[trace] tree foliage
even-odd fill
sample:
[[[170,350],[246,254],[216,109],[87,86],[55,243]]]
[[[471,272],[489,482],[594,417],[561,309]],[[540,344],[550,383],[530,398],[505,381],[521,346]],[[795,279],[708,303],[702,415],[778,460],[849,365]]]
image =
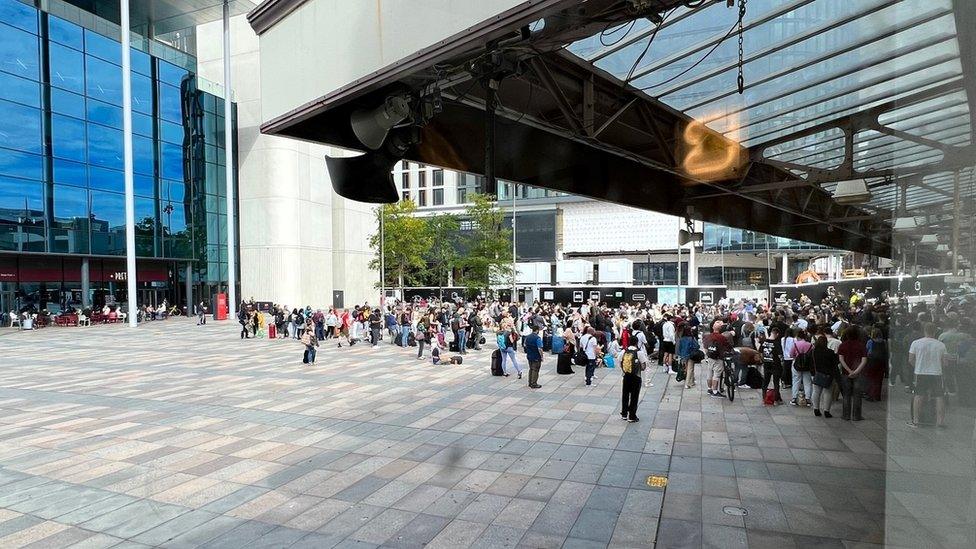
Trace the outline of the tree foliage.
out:
[[[369,244],[376,254],[368,266],[379,271],[381,264],[381,237],[379,229],[381,220],[384,227],[383,247],[385,251],[385,287],[401,287],[415,283],[426,266],[425,258],[431,246],[431,234],[426,219],[413,216],[417,206],[410,199],[391,204],[386,204],[376,208],[377,232],[370,237]]]
[[[441,286],[448,285],[449,276],[459,264],[460,255],[458,251],[460,223],[456,215],[448,214],[441,214],[424,219],[427,223],[431,243],[426,255],[429,273],[434,285]]]
[[[490,196],[482,194],[476,194],[466,212],[466,217],[473,223],[473,230],[466,235],[465,240],[466,255],[461,261],[463,267],[462,282],[470,290],[487,290],[492,284],[510,280],[512,275],[512,259],[511,230],[505,226],[503,212],[498,209]]]

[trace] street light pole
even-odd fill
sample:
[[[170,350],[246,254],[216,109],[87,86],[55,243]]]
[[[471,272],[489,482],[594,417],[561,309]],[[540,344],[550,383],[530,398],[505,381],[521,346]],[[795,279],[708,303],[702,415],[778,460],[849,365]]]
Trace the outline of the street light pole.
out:
[[[512,191],[512,302],[517,302],[517,288],[516,247],[516,198],[517,184],[513,182],[511,187]]]
[[[385,206],[381,205],[380,207],[380,246],[381,250],[380,267],[380,279],[381,291],[380,304],[385,313],[385,232]]]

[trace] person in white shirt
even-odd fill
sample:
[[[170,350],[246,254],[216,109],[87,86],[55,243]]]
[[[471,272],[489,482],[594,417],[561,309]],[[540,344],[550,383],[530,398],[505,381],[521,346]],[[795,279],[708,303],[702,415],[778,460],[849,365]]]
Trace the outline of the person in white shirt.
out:
[[[927,398],[934,397],[936,405],[936,423],[938,427],[944,427],[945,413],[944,389],[942,375],[947,349],[944,343],[935,338],[936,329],[933,323],[924,323],[923,328],[924,337],[917,339],[911,343],[909,350],[909,363],[913,366],[916,379],[912,411],[912,419],[908,422],[908,426],[917,427],[920,419],[920,411]]]
[[[662,337],[661,348],[659,352],[663,353],[663,364],[665,372],[667,372],[673,359],[675,350],[676,328],[670,314],[665,314],[665,321],[662,326]]]
[[[591,327],[587,329],[587,333],[581,337],[579,343],[587,358],[587,364],[585,368],[585,382],[587,386],[591,386],[596,366],[597,354],[597,341],[595,336],[596,330]]]

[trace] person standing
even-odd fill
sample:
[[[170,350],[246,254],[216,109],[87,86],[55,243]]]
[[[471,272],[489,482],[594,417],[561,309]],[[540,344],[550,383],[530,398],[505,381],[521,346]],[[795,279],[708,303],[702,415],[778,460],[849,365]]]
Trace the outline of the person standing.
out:
[[[867,364],[865,369],[866,399],[870,402],[881,400],[885,374],[888,370],[889,354],[887,342],[881,329],[873,328],[871,332],[871,338],[867,343]]]
[[[841,344],[837,351],[838,356],[841,367],[840,388],[843,398],[842,419],[847,420],[859,421],[863,420],[862,411],[862,393],[864,389],[864,380],[863,373],[867,360],[867,353],[864,341],[862,340],[860,328],[856,325],[850,325],[842,333]]]
[[[763,365],[763,382],[762,389],[764,397],[767,391],[770,390],[770,381],[774,382],[772,388],[775,392],[774,404],[782,403],[782,398],[780,394],[780,382],[782,374],[782,366],[783,350],[780,337],[780,332],[778,328],[774,327],[768,331],[768,337],[762,340],[760,347]]]
[[[197,312],[198,320],[197,325],[206,325],[206,315],[207,309],[204,302],[202,300],[197,307]]]
[[[638,422],[640,418],[636,415],[642,382],[641,372],[646,368],[646,360],[642,359],[638,346],[633,342],[628,342],[631,344],[625,349],[620,351],[616,357],[623,376],[622,385],[621,410],[621,418],[631,423]]]
[[[543,357],[542,352],[543,343],[539,333],[540,327],[534,324],[531,328],[532,332],[524,338],[523,345],[529,366],[528,387],[534,389],[538,389],[542,387],[538,382]]]
[[[584,335],[580,339],[580,349],[584,352],[587,359],[587,363],[585,369],[585,382],[586,386],[591,386],[593,377],[595,372],[597,357],[597,346],[596,331],[593,327],[589,327]]]
[[[522,372],[517,360],[515,345],[517,338],[514,328],[500,332],[497,336],[498,347],[502,355],[502,366],[505,377],[509,376],[508,370],[505,366],[506,362],[506,358],[511,362],[518,375],[518,379],[522,379]]]
[[[468,323],[470,327],[470,337],[473,343],[472,348],[476,351],[480,350],[481,339],[483,332],[483,326],[478,309],[473,308],[468,318]]]
[[[382,328],[383,319],[379,309],[374,309],[369,316],[369,324],[371,345],[375,348],[378,344]]]
[[[405,307],[403,311],[400,314],[399,322],[400,328],[400,344],[403,348],[408,346],[409,335],[412,331],[412,316],[410,307]]]
[[[725,324],[720,320],[715,320],[712,325],[712,332],[703,336],[703,344],[705,349],[706,359],[706,371],[709,372],[709,388],[707,392],[709,396],[722,396],[721,378],[724,371],[724,358],[732,352],[732,345],[728,338],[721,332]]]
[[[300,336],[300,340],[303,344],[305,348],[303,359],[303,364],[315,364],[316,348],[319,344],[319,340],[316,336],[314,323],[311,319],[307,319],[302,335]]]
[[[824,417],[828,419],[832,417],[830,410],[833,400],[831,389],[840,376],[838,368],[839,361],[836,353],[829,349],[826,335],[817,335],[811,354],[810,365],[813,378],[813,384],[811,402],[814,409],[814,415],[820,418],[822,410]]]
[[[469,325],[464,307],[458,309],[456,316],[458,328],[457,332],[458,340],[458,352],[463,355],[467,354],[467,343],[469,335]]]
[[[936,407],[936,423],[938,427],[945,427],[945,391],[943,383],[943,368],[946,360],[947,348],[944,342],[935,339],[936,331],[935,325],[927,321],[923,326],[923,337],[913,341],[909,348],[909,364],[913,367],[915,376],[915,393],[913,397],[912,418],[907,424],[912,427],[917,427],[920,421],[921,409],[928,398],[934,398]]]
[[[812,350],[812,345],[809,341],[809,337],[805,331],[801,330],[797,333],[792,348],[791,365],[790,372],[792,379],[791,392],[791,405],[796,406],[799,404],[799,394],[802,391],[809,407],[811,404],[813,390],[812,383],[812,374],[810,370],[810,356],[808,353]]]
[[[663,364],[665,373],[667,373],[676,350],[676,327],[673,321],[670,313],[666,313],[661,328],[661,343],[659,364]]]
[[[424,351],[425,345],[430,341],[430,331],[427,319],[425,316],[421,315],[418,321],[416,329],[415,338],[418,348],[417,360],[424,360]]]
[[[685,323],[682,330],[682,335],[678,343],[676,354],[679,361],[685,365],[686,371],[685,388],[690,389],[696,386],[695,375],[695,361],[693,355],[701,350],[697,340],[694,336],[694,328]],[[708,394],[711,395],[710,389]]]

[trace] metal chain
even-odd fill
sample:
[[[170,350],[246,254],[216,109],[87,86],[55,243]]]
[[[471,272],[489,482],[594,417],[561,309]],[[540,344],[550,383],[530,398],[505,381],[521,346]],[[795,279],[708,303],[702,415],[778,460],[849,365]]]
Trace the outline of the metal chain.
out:
[[[739,0],[738,25],[738,65],[737,86],[739,94],[743,94],[744,90],[743,59],[743,20],[746,13],[746,6],[747,0]]]

